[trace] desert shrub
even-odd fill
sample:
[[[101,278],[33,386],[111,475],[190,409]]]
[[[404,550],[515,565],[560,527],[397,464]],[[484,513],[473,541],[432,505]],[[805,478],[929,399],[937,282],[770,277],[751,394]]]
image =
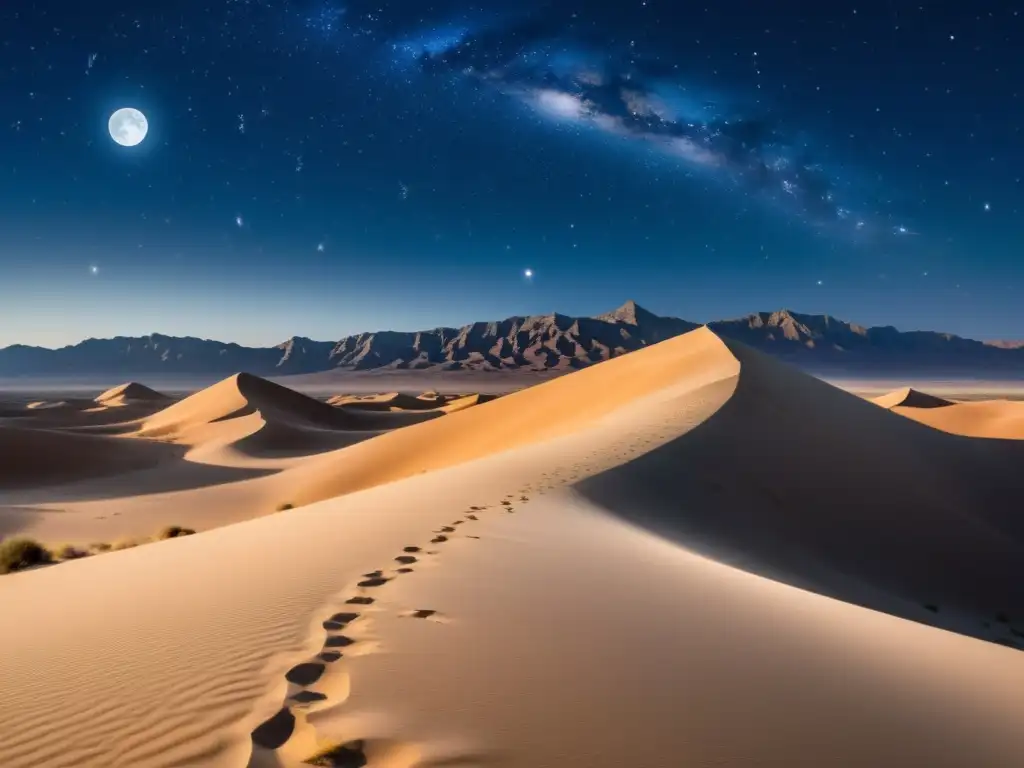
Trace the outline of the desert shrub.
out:
[[[157,538],[162,540],[195,534],[195,530],[178,526],[168,526],[160,531]]]
[[[97,542],[90,544],[89,548],[93,551],[98,553],[107,552],[112,549],[112,545],[107,542]]]
[[[0,575],[41,564],[52,562],[52,557],[50,552],[36,541],[25,538],[14,538],[0,542]]]
[[[294,505],[290,503],[285,502],[277,505],[276,511],[284,511],[294,509]]]
[[[86,550],[67,544],[56,549],[53,554],[57,559],[64,560],[69,560],[82,558],[88,556],[89,552]]]

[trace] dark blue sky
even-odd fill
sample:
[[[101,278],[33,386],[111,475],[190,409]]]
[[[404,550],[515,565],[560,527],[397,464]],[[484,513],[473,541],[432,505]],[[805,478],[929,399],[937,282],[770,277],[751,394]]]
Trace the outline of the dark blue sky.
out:
[[[269,345],[295,333],[328,340],[361,330],[417,328],[549,311],[596,315],[632,298],[657,312],[702,321],[785,307],[872,324],[950,331],[980,338],[1024,338],[1024,228],[1021,217],[1024,165],[1024,17],[1006,3],[884,3],[822,4],[717,0],[703,8],[666,0],[616,2],[321,2],[168,0],[144,10],[122,0],[0,6],[0,343],[66,344],[88,337],[163,332]],[[109,115],[123,105],[143,110],[151,127],[142,145],[122,148],[106,132]]]

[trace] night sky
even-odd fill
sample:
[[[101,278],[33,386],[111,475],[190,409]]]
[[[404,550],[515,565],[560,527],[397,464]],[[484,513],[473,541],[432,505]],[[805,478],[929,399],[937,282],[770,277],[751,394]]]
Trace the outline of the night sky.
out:
[[[0,343],[68,344],[86,337],[164,333],[270,345],[294,334],[329,340],[363,330],[414,329],[531,313],[597,314],[632,298],[656,312],[702,321],[786,308],[870,324],[947,331],[979,338],[1024,338],[1024,131],[1024,14],[1007,3],[827,3],[718,0],[704,8],[671,0],[448,3],[419,0],[326,2],[168,0],[137,6],[124,0],[52,0],[0,5]],[[121,147],[108,134],[108,117],[121,106],[145,112],[150,130],[141,145]]]

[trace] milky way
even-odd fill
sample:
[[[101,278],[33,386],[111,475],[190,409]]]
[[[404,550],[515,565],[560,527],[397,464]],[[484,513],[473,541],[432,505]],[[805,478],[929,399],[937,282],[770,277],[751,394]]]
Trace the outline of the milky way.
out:
[[[841,171],[830,171],[798,128],[790,128],[768,108],[738,94],[701,93],[699,72],[687,72],[659,51],[639,51],[635,43],[617,47],[576,29],[572,13],[546,12],[523,20],[471,25],[463,21],[432,24],[391,43],[393,49],[407,54],[407,63],[428,75],[470,77],[515,99],[555,123],[578,125],[625,141],[628,146],[647,147],[676,162],[688,172],[705,176],[743,195],[753,197],[815,226],[862,237],[874,234],[905,235],[912,232],[893,218],[892,212],[876,210],[850,191]]]

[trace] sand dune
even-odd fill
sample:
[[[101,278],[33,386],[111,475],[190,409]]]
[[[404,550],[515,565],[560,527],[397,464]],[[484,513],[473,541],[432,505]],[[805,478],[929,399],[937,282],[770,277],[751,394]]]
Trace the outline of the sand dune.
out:
[[[240,373],[192,395],[147,418],[137,433],[142,437],[167,440],[206,449],[203,455],[208,461],[212,449],[229,446],[236,450],[258,454],[281,452],[312,453],[339,447],[403,424],[396,420],[386,421],[387,414],[350,413],[256,376]]]
[[[1014,576],[1024,562],[1024,521],[1019,512],[1020,482],[1015,469],[1024,461],[1024,444],[989,440],[981,441],[937,433],[730,341],[726,344],[742,371],[734,394],[713,417],[681,438],[577,486],[581,494],[640,525],[748,569],[844,599],[987,638],[1008,637],[996,615],[1024,616],[1024,584]]]
[[[1004,400],[960,402],[940,409],[925,409],[901,407],[892,408],[893,412],[918,422],[949,433],[971,437],[982,438],[1024,440],[1024,402]]]
[[[0,766],[238,766],[365,765],[389,768],[502,765],[528,768],[598,768],[684,766],[1013,768],[1024,750],[1024,601],[1019,583],[1024,527],[1012,507],[1024,443],[948,435],[856,398],[702,329],[520,392],[305,460],[271,477],[236,484],[318,503],[180,539],[0,578],[6,630],[0,636]],[[164,411],[156,432],[190,446],[218,424],[248,418],[273,424],[321,426],[322,410],[237,376]]]
[[[909,388],[903,388],[873,399],[874,403],[902,416],[942,431],[968,437],[999,439],[1024,439],[1024,402],[1007,400],[979,400],[960,402],[945,399]]]
[[[896,407],[929,408],[937,408],[951,405],[953,401],[932,395],[908,387],[898,389],[873,399],[875,404],[888,409]]]
[[[83,398],[81,407],[49,410],[13,424],[47,431],[51,452],[29,451],[38,460],[36,468],[0,499],[0,532],[29,534],[47,543],[89,544],[147,537],[166,525],[183,525],[200,531],[273,512],[278,506],[292,502],[294,484],[283,471],[313,455],[338,450],[388,431],[444,416],[444,409],[381,412],[339,409],[261,379],[242,374],[230,378],[166,408],[167,400],[142,385],[128,384],[111,390],[95,399],[118,403],[109,407]],[[102,452],[87,465],[62,450],[62,433],[128,436],[140,454],[131,461],[120,461],[117,453]],[[148,462],[154,443],[173,443],[180,447],[164,446],[160,453],[175,460],[154,465]],[[98,467],[101,456],[109,457],[96,472],[75,467]],[[441,401],[450,403],[455,396],[443,395]],[[459,403],[468,407],[471,396]]]
[[[129,382],[107,390],[96,397],[94,402],[110,407],[123,406],[133,403],[167,403],[171,398],[136,382]]]
[[[738,372],[738,362],[724,350],[716,337],[708,331],[688,338],[687,344],[658,344],[646,350],[642,356],[623,356],[574,373],[438,419],[384,435],[344,451],[343,456],[329,454],[288,472],[292,491],[287,501],[305,504],[465,462],[527,444],[537,443],[584,428],[614,410],[646,396],[656,395],[678,383],[681,372],[689,373],[695,380],[711,382]]]

